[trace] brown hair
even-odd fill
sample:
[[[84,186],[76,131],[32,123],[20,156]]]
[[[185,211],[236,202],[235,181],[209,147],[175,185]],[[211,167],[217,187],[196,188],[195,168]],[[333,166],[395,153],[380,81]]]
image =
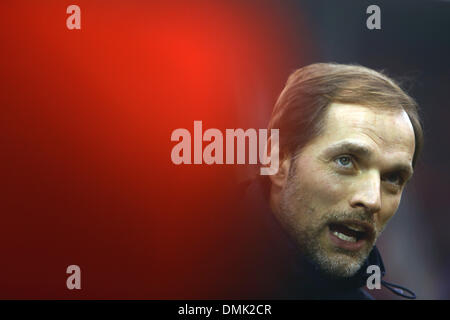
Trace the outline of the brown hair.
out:
[[[418,113],[418,107],[415,101],[401,89],[397,83],[384,74],[362,66],[331,63],[316,63],[296,70],[290,76],[274,107],[269,124],[269,129],[275,128],[280,129],[280,155],[296,155],[306,143],[319,134],[323,124],[323,120],[326,109],[333,102],[355,104],[378,108],[402,108],[407,114],[413,126],[415,137],[415,150],[412,163],[414,167],[423,145],[423,129]]]

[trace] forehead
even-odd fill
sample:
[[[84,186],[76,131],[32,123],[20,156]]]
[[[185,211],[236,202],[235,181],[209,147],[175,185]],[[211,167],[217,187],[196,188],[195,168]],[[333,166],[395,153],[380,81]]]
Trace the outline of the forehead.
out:
[[[395,156],[401,156],[407,160],[412,161],[415,146],[414,131],[408,116],[404,110],[400,109],[374,108],[358,105],[348,104],[332,103],[328,108],[324,117],[324,125],[320,138],[325,145],[335,143],[345,139],[365,145],[372,150],[377,152],[387,157],[390,155]]]

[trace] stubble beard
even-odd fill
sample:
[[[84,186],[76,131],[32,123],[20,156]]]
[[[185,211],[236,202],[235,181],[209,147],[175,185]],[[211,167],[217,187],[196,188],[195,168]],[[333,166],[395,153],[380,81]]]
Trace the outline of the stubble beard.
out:
[[[350,277],[356,274],[363,264],[372,249],[375,242],[376,236],[372,243],[357,252],[353,252],[336,247],[330,244],[328,237],[328,228],[329,222],[350,219],[355,219],[363,221],[370,222],[366,214],[359,212],[332,212],[325,214],[320,217],[314,217],[319,213],[312,208],[307,207],[299,181],[294,171],[289,173],[288,181],[282,192],[280,200],[280,209],[279,218],[287,231],[297,244],[299,251],[314,265],[322,272],[333,277]]]

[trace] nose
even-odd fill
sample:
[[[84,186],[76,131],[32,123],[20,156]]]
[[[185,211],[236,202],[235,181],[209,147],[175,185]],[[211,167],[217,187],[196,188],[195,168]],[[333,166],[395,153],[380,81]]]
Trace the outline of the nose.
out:
[[[371,213],[375,213],[381,210],[381,196],[380,183],[381,181],[379,173],[375,172],[369,172],[359,177],[360,181],[356,185],[356,190],[350,199],[350,203],[351,207],[355,208],[359,208],[363,207],[367,211]]]

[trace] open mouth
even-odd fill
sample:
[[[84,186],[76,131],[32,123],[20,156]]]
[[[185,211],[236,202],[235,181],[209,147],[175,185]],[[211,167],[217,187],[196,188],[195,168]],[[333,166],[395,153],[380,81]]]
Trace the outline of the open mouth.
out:
[[[364,244],[372,239],[374,233],[373,229],[369,224],[357,221],[345,221],[343,222],[338,222],[330,223],[329,226],[330,236],[333,241],[333,243],[339,247],[350,250],[357,250],[361,248]]]

